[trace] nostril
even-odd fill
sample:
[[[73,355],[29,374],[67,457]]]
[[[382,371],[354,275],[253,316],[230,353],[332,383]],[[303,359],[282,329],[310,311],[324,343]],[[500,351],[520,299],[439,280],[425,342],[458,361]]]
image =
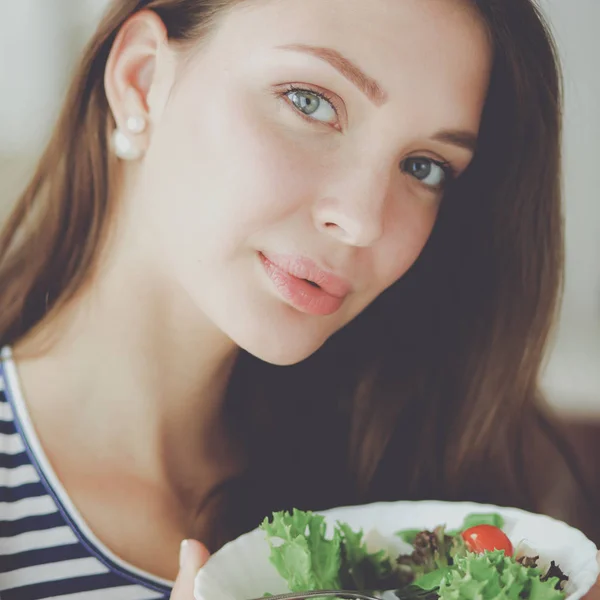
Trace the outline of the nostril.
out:
[[[346,241],[351,237],[349,230],[338,223],[334,222],[326,222],[322,224],[322,231],[328,232],[331,235],[333,235],[339,239]]]

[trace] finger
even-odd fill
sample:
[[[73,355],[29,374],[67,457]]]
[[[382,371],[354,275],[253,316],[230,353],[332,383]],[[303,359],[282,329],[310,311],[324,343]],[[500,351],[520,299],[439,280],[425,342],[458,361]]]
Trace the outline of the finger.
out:
[[[583,599],[584,600],[600,600],[600,578],[599,578],[595,585],[590,591]],[[598,563],[600,568],[600,552],[597,557]]]
[[[599,579],[594,586],[586,596],[584,596],[583,600],[600,600],[600,579]]]
[[[183,540],[180,551],[180,570],[175,583],[171,596],[171,600],[193,600],[193,595],[194,581],[197,574],[201,567],[205,564],[209,557],[209,553],[205,546],[196,540]]]

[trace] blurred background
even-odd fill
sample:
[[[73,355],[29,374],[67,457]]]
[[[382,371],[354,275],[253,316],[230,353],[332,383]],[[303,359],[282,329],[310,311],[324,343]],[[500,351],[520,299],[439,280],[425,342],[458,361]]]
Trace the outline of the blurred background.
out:
[[[600,20],[600,0],[539,0],[542,9],[549,19],[557,40],[564,67],[566,102],[564,154],[567,246],[567,274],[564,304],[553,350],[549,357],[543,385],[550,403],[570,425],[573,439],[585,461],[587,469],[600,490],[600,168],[599,162],[600,136],[600,40],[597,33]],[[78,55],[107,4],[107,0],[0,0],[0,220],[10,206],[49,134]],[[557,500],[564,491],[557,490]]]

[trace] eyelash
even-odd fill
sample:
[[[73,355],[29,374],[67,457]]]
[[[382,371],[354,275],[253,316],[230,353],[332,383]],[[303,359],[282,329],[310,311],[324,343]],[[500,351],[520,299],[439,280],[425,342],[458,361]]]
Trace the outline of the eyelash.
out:
[[[278,92],[278,96],[288,102],[299,116],[305,120],[313,124],[320,124],[330,126],[327,123],[321,122],[304,114],[294,106],[287,97],[291,93],[310,93],[329,103],[332,107],[338,119],[340,116],[340,111],[337,105],[337,100],[327,92],[313,88],[309,86],[302,87],[291,84],[285,87],[284,91]],[[444,190],[457,176],[456,171],[452,164],[446,161],[439,161],[426,156],[412,156],[401,161],[401,168],[408,160],[420,160],[429,161],[443,170],[445,177],[444,183],[440,186],[436,187],[423,184],[428,190]],[[420,180],[413,178],[418,182]]]

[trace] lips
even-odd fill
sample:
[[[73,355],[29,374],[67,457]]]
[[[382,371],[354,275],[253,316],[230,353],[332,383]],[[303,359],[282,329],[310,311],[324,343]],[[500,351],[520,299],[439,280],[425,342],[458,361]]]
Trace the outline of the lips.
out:
[[[335,313],[342,305],[345,298],[352,291],[349,282],[331,273],[319,268],[315,262],[305,257],[259,253],[260,258],[267,274],[283,298],[295,307],[303,312],[318,315],[327,315]]]
[[[335,297],[343,298],[349,294],[351,289],[350,284],[341,278],[321,269],[310,259],[302,257],[283,255],[275,255],[263,253],[264,257],[280,269],[299,279],[305,280],[315,284],[325,292]]]

